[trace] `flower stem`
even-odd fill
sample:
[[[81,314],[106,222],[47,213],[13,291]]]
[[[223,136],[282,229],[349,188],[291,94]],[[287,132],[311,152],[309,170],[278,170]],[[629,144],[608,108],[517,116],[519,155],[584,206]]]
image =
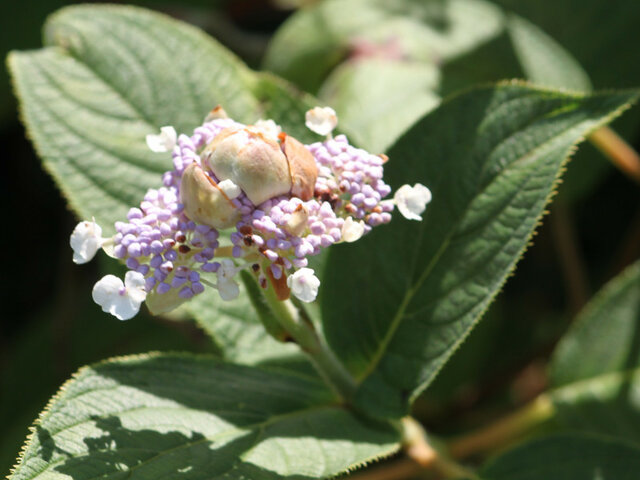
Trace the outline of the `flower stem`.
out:
[[[602,127],[594,132],[589,136],[589,140],[619,169],[629,177],[640,184],[640,157],[636,151],[623,139],[614,131],[608,127]]]
[[[277,298],[274,288],[269,284],[267,289],[263,290],[266,302],[281,326],[309,357],[317,370],[322,377],[335,392],[341,397],[343,401],[348,402],[354,394],[357,387],[354,379],[324,341],[318,334],[306,315],[301,314],[298,308],[289,300],[282,301]]]
[[[436,449],[421,424],[412,417],[406,417],[402,419],[404,449],[408,457],[424,469],[434,472],[444,479],[453,479],[462,478],[475,480],[479,478],[473,471],[458,463],[452,459],[441,449]]]
[[[528,433],[534,428],[551,418],[554,413],[554,407],[548,395],[543,394],[519,410],[479,430],[463,436],[450,442],[447,449],[454,458],[464,458],[474,455],[502,449]]]

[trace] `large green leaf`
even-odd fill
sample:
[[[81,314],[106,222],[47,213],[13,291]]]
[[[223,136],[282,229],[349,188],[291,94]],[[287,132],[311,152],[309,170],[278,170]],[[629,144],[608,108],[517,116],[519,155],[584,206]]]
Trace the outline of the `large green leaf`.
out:
[[[128,208],[138,203],[148,188],[160,186],[160,173],[173,167],[169,154],[155,154],[147,150],[144,139],[146,134],[156,132],[161,125],[174,125],[178,131],[190,134],[214,105],[221,104],[231,116],[240,121],[252,122],[265,115],[283,124],[284,128],[304,135],[303,113],[311,101],[272,77],[255,74],[229,52],[197,29],[159,14],[133,7],[99,6],[75,6],[63,9],[51,17],[45,27],[45,48],[37,51],[12,53],[8,61],[28,132],[47,168],[55,178],[74,209],[84,218],[95,217],[108,233],[113,231],[113,222],[123,218]]]
[[[304,112],[314,102],[311,98],[295,91],[283,81],[267,74],[254,73],[226,50],[197,29],[159,14],[138,8],[94,5],[68,7],[53,15],[45,26],[45,48],[37,51],[11,53],[9,62],[27,130],[48,171],[53,175],[74,210],[83,218],[95,217],[107,233],[114,233],[113,223],[124,218],[128,209],[140,202],[147,189],[161,186],[161,173],[172,168],[171,155],[151,153],[145,145],[145,134],[157,132],[162,125],[174,125],[178,131],[190,134],[214,105],[221,104],[231,116],[241,121],[253,122],[261,117],[273,118],[289,132],[306,141],[315,138],[304,126]],[[252,314],[245,297],[229,305],[202,298],[194,302],[189,308],[220,345],[230,345],[230,337],[237,341],[227,356],[250,363],[266,352],[262,339],[264,331],[249,318]],[[257,344],[248,344],[252,337]],[[249,354],[244,359],[240,352]]]
[[[480,0],[454,0],[438,1],[404,0],[391,2],[384,0],[328,0],[295,13],[276,33],[265,56],[264,65],[268,69],[312,92],[316,92],[331,69],[360,46],[386,51],[392,55],[437,63],[457,56],[473,48],[479,43],[495,35],[502,27],[502,16],[500,10],[491,4]]]
[[[383,152],[416,121],[438,104],[441,98],[433,92],[437,88],[439,71],[436,67],[428,63],[380,60],[347,61],[335,69],[326,81],[318,95],[322,100],[333,107],[337,112],[342,130],[348,133],[350,139],[363,148],[373,152]]]
[[[355,400],[359,406],[376,415],[404,416],[410,402],[431,380],[481,316],[521,256],[542,213],[565,160],[584,135],[611,119],[637,97],[636,93],[610,93],[591,96],[565,94],[518,84],[506,84],[473,90],[449,100],[418,123],[391,148],[385,174],[394,189],[407,182],[422,182],[433,191],[433,200],[419,223],[398,218],[354,245],[339,246],[331,252],[325,275],[322,306],[326,336],[332,347],[361,384]]]
[[[584,436],[553,436],[536,440],[505,453],[485,466],[480,474],[481,480],[635,480],[640,470],[640,449],[611,439]]]
[[[564,427],[617,436],[640,444],[640,260],[613,280],[590,302],[577,319],[575,324],[560,342],[552,359],[550,376],[555,389],[550,394],[556,408],[556,418]]]
[[[164,355],[119,359],[84,368],[62,389],[39,419],[13,476],[13,480],[70,478],[80,480],[102,477],[145,479],[170,478],[196,479],[293,478],[321,478],[339,473],[390,453],[398,448],[398,434],[389,425],[362,420],[335,403],[331,395],[317,378],[225,364],[205,357]]]
[[[550,87],[571,89],[586,92],[591,91],[592,87],[588,75],[571,54],[538,27],[527,20],[511,14],[507,24],[512,43],[521,65],[528,79],[536,84]]]
[[[255,310],[242,286],[242,294],[236,299],[231,301],[223,302],[216,293],[199,295],[186,304],[187,309],[192,313],[202,327],[213,337],[220,349],[225,359],[242,364],[255,364],[263,362],[299,356],[301,351],[294,343],[285,344],[278,342],[268,334],[257,316],[267,313]],[[263,306],[264,311],[269,307]]]
[[[555,351],[551,364],[550,376],[554,386],[561,386],[580,381],[588,380],[603,374],[622,371],[640,367],[640,260],[606,285],[590,302],[579,315],[571,329],[562,339]]]

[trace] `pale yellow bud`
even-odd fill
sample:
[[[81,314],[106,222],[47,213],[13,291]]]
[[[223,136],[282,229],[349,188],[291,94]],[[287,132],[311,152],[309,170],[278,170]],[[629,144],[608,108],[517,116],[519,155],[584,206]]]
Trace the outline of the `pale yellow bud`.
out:
[[[220,132],[204,150],[202,154],[203,161],[207,162],[213,172],[219,180],[230,179],[243,190],[251,202],[258,205],[275,196],[290,193],[292,185],[288,162],[276,139],[267,134],[259,128],[249,126],[244,128],[231,127]]]
[[[194,162],[185,169],[182,177],[180,189],[180,200],[184,205],[186,215],[194,221],[220,229],[228,228],[236,224],[240,217],[239,211],[228,197],[204,171],[201,166]]]
[[[308,211],[301,203],[291,215],[284,228],[292,235],[297,236],[301,235],[307,226],[308,218]]]
[[[293,137],[285,135],[282,141],[281,147],[289,163],[292,184],[291,191],[292,195],[300,198],[305,201],[310,200],[313,196],[318,173],[318,168],[313,156],[307,148],[300,142]]]

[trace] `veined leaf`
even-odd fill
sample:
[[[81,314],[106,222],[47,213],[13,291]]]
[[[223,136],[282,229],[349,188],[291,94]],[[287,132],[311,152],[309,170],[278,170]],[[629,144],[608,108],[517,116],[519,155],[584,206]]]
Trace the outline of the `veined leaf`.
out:
[[[398,448],[398,433],[388,425],[359,419],[335,403],[331,395],[317,378],[226,364],[204,357],[167,355],[118,359],[85,368],[66,384],[39,419],[11,478],[15,480],[72,478],[78,480],[100,477],[156,479],[160,476],[200,479],[289,478],[299,479],[332,476],[392,452]]]
[[[11,53],[9,63],[27,130],[47,168],[57,181],[74,210],[83,218],[95,217],[107,233],[113,232],[113,223],[124,218],[128,208],[139,203],[147,189],[161,185],[161,173],[172,168],[170,154],[151,153],[145,145],[145,134],[156,133],[162,125],[172,125],[180,132],[190,134],[211,108],[220,103],[234,119],[252,123],[265,115],[281,123],[285,129],[304,135],[304,112],[313,101],[292,91],[283,82],[262,74],[254,74],[237,58],[198,29],[153,12],[133,7],[91,5],[68,7],[51,16],[45,27],[46,48],[36,51]]]
[[[559,344],[554,354],[551,365],[551,380],[556,389],[550,393],[557,411],[557,419],[565,426],[575,429],[618,436],[640,444],[640,260],[606,285],[583,310],[572,327]]]
[[[485,466],[480,475],[481,480],[614,480],[634,480],[640,470],[640,449],[624,443],[604,438],[585,436],[554,436],[542,438],[520,446],[498,457]]]
[[[340,246],[331,252],[325,275],[322,306],[326,337],[333,348],[361,384],[355,403],[374,415],[399,416],[406,414],[410,400],[427,386],[489,305],[522,254],[552,192],[561,168],[577,142],[592,130],[609,121],[638,96],[633,92],[609,93],[590,96],[565,94],[518,84],[506,84],[474,90],[450,99],[414,126],[390,150],[385,176],[395,189],[403,183],[422,182],[432,190],[433,200],[419,223],[398,218],[354,245]]]

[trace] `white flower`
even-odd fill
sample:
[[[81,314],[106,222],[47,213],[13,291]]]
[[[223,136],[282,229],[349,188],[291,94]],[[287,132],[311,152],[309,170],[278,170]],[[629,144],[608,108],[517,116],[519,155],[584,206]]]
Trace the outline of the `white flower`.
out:
[[[220,190],[231,200],[237,198],[242,192],[239,186],[230,179],[227,179],[222,181],[217,185]]]
[[[221,298],[225,301],[229,301],[238,297],[239,293],[239,284],[233,279],[238,270],[233,261],[229,259],[222,259],[221,264],[217,272],[217,287]]]
[[[398,189],[394,195],[394,200],[401,214],[408,219],[422,221],[421,215],[425,209],[427,204],[431,201],[432,196],[430,190],[423,185],[418,183],[412,187],[409,185],[404,185]]]
[[[83,264],[89,262],[95,255],[107,239],[102,238],[102,228],[94,221],[84,221],[79,223],[74,229],[70,237],[70,244],[74,252],[73,258],[73,262],[77,264]]]
[[[306,112],[305,119],[305,125],[312,131],[323,136],[329,135],[336,126],[338,121],[336,113],[331,107],[316,107]]]
[[[308,303],[314,301],[318,293],[318,289],[321,281],[314,275],[314,271],[309,268],[302,268],[287,277],[287,284],[293,294],[302,301]]]
[[[355,221],[352,217],[348,217],[344,222],[341,230],[342,234],[342,240],[346,242],[354,242],[361,238],[365,230],[365,226],[363,220]]]
[[[125,276],[124,284],[121,279],[113,275],[107,275],[97,282],[94,287],[92,293],[93,300],[102,307],[102,310],[113,315],[120,320],[127,320],[133,317],[138,313],[141,303],[146,299],[145,282],[144,276],[141,273],[133,271],[128,271]]]
[[[277,140],[278,136],[282,131],[281,127],[274,122],[274,121],[270,119],[266,120],[260,119],[253,125],[257,128],[262,131],[267,135]]]
[[[165,152],[169,152],[173,150],[176,144],[177,136],[175,129],[171,126],[165,126],[160,129],[161,133],[157,135],[150,134],[146,136],[146,142],[151,151],[158,153]]]

